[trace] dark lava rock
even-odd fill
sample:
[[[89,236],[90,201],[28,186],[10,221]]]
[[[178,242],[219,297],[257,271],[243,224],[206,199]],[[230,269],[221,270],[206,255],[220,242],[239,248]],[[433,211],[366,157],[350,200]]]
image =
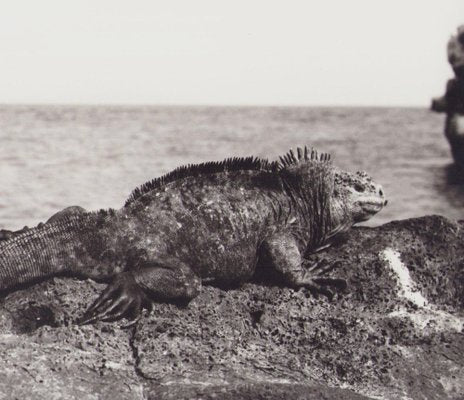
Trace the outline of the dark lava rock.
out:
[[[73,322],[97,295],[103,285],[71,279],[56,279],[12,293],[3,300],[0,310],[0,398],[127,399],[362,399],[374,398],[397,399],[462,399],[464,395],[464,223],[453,222],[438,216],[393,222],[376,228],[355,228],[326,251],[311,256],[310,264],[337,265],[329,276],[346,279],[348,288],[338,291],[331,300],[324,296],[314,296],[306,290],[251,283],[237,289],[226,291],[205,285],[200,295],[184,308],[169,304],[155,304],[153,313],[146,315],[133,327],[125,328],[123,323],[99,323],[78,328]]]

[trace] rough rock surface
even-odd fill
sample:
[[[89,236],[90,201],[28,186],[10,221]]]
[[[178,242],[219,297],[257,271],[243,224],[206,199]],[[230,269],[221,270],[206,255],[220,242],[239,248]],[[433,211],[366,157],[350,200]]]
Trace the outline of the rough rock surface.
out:
[[[301,399],[463,399],[464,392],[464,222],[456,223],[437,216],[393,222],[376,228],[356,228],[344,236],[331,248],[312,257],[314,262],[338,263],[331,275],[347,279],[349,287],[329,301],[325,296],[315,297],[305,290],[295,290],[266,283],[248,284],[238,289],[225,291],[214,287],[204,287],[201,294],[186,307],[156,303],[153,313],[144,316],[135,326],[125,328],[123,323],[100,323],[90,326],[79,327],[72,323],[105,286],[91,282],[65,278],[55,279],[10,294],[2,300],[0,311],[0,398],[67,399],[276,399],[284,398]]]

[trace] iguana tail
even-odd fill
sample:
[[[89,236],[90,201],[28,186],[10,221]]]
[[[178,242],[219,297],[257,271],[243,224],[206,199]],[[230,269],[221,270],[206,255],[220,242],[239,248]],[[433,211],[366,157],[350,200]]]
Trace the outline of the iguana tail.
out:
[[[8,240],[0,242],[0,291],[8,290],[16,286],[72,271],[76,268],[76,263],[83,257],[80,237],[85,229],[86,223],[89,216],[83,215],[63,218],[53,223],[42,224]]]

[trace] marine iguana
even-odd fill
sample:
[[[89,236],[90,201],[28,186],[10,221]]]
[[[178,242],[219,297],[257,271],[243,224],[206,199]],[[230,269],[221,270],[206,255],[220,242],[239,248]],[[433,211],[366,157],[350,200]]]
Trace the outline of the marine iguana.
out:
[[[59,275],[65,275],[112,281],[85,313],[80,322],[89,323],[99,320],[112,321],[123,317],[136,318],[144,307],[150,308],[153,301],[188,301],[198,294],[202,283],[228,287],[238,285],[252,278],[258,261],[279,272],[283,283],[290,286],[321,290],[328,279],[322,279],[316,268],[307,268],[304,256],[327,246],[335,235],[348,229],[354,224],[368,219],[387,204],[382,188],[363,172],[351,174],[332,167],[329,154],[320,154],[305,147],[288,153],[275,162],[253,157],[238,158],[181,167],[134,190],[122,208],[87,212],[73,208],[69,214],[65,211],[48,222],[27,230],[0,244],[0,290],[11,291],[21,285]]]

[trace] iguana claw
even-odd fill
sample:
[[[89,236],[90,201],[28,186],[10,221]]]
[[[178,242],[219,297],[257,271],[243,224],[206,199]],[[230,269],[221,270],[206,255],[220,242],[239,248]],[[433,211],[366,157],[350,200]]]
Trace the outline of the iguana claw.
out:
[[[338,290],[343,290],[347,287],[347,283],[345,279],[335,278],[310,278],[305,281],[305,286],[312,292],[316,294],[320,293],[328,297],[331,301],[335,295],[335,292],[327,287],[328,286],[334,287]]]
[[[113,321],[118,320],[124,317],[128,317],[132,320],[136,319],[140,314],[143,308],[151,309],[151,301],[140,287],[135,281],[131,273],[121,273],[107,287],[91,306],[87,310],[79,321],[79,325],[89,324],[99,320],[104,321]]]
[[[337,261],[330,263],[324,259],[323,260],[314,263],[307,260],[303,261],[306,265],[306,271],[304,275],[304,283],[312,292],[325,294],[331,300],[334,296],[334,292],[326,286],[330,286],[339,290],[345,290],[347,286],[347,280],[340,278],[325,277],[324,275],[341,266],[343,262]]]
[[[330,263],[325,259],[320,260],[316,262],[306,259],[303,262],[308,272],[314,273],[318,276],[322,276],[338,268],[342,265],[342,262],[338,260],[334,262]]]

